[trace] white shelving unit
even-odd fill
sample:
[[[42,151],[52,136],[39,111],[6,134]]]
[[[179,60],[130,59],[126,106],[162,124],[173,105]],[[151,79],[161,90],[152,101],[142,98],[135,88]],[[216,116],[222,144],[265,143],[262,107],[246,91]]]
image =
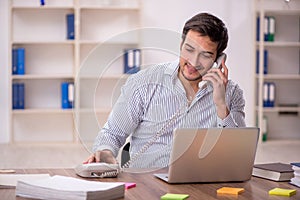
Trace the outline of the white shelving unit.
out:
[[[24,47],[26,52],[26,71],[25,75],[10,75],[10,102],[12,102],[12,82],[25,82],[25,110],[11,110],[10,114],[11,130],[11,142],[78,142],[78,132],[83,142],[94,140],[99,128],[103,125],[114,102],[120,92],[120,88],[128,76],[123,74],[123,49],[139,47],[139,35],[125,33],[140,27],[140,10],[141,6],[139,0],[48,0],[44,6],[39,5],[39,1],[33,0],[11,0],[10,12],[11,32],[10,42],[11,50],[15,47]],[[75,82],[75,109],[61,109],[61,88],[60,84],[65,81]],[[67,40],[66,14],[74,13],[75,19],[75,40]],[[13,59],[10,51],[10,61]],[[8,65],[11,69],[12,63]]]
[[[257,90],[256,94],[256,109],[258,126],[262,127],[264,117],[267,118],[268,131],[267,140],[300,140],[300,69],[300,44],[299,40],[300,36],[300,1],[268,0],[256,0],[256,14],[255,18],[259,17],[260,21],[259,35],[260,39],[256,43],[256,48],[259,52],[259,73],[255,76]],[[263,84],[265,81],[275,83],[275,107],[263,107]],[[274,41],[264,41],[264,20],[265,16],[271,16],[275,18],[275,37]],[[268,50],[268,74],[263,74],[264,62],[264,50]],[[279,106],[283,104],[288,105],[298,105],[296,106]]]

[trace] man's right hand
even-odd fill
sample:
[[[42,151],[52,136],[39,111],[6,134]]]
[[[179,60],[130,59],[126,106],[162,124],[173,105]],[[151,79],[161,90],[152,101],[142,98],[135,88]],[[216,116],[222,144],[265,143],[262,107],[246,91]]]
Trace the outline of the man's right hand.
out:
[[[103,150],[101,151],[97,151],[89,156],[87,160],[83,162],[84,164],[96,162],[103,162],[111,164],[117,164],[117,160],[116,159],[113,155],[113,153],[109,150]]]

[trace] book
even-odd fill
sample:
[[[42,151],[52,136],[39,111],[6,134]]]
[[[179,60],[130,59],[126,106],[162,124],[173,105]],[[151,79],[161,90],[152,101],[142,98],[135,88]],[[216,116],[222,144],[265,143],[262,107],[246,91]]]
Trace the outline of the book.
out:
[[[293,170],[291,165],[289,164],[282,163],[278,162],[279,163],[272,163],[260,164],[256,164],[253,166],[253,170],[252,175],[258,177],[267,179],[275,181],[287,181],[292,180],[290,179],[294,177],[294,170]]]
[[[295,163],[291,163],[292,167],[292,168],[294,171],[294,177],[291,179],[290,184],[294,185],[300,188],[300,162],[293,162]]]
[[[67,199],[78,200],[87,200],[91,199],[95,200],[99,199],[104,200],[116,199],[124,197],[125,192],[125,188],[124,183],[114,182],[109,182],[89,181],[76,178],[56,175],[51,177],[38,180],[30,181],[18,181],[16,188],[16,196],[31,198],[42,199],[52,199],[63,200]]]
[[[67,27],[67,39],[69,40],[73,40],[75,39],[75,35],[74,20],[74,14],[72,13],[73,14],[68,14],[66,15]]]

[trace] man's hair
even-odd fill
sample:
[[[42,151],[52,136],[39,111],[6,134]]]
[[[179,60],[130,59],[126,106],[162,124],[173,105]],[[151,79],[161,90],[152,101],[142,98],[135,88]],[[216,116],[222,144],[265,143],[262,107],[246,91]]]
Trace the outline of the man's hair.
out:
[[[185,24],[183,30],[182,37],[182,41],[183,43],[189,30],[191,30],[199,32],[201,36],[208,36],[212,42],[214,42],[218,44],[217,49],[217,57],[226,49],[228,41],[228,33],[227,28],[226,28],[224,23],[218,18],[208,13],[199,13],[188,20]]]

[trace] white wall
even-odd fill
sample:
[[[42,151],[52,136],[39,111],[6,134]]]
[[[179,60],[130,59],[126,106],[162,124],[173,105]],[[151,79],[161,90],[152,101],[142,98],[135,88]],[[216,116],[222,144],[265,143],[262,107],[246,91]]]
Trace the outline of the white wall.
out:
[[[229,74],[230,78],[237,82],[244,91],[244,95],[246,100],[246,122],[248,126],[254,126],[254,74],[254,25],[254,8],[253,1],[243,0],[167,0],[141,0],[143,5],[143,9],[141,13],[142,17],[142,26],[149,27],[154,27],[172,30],[177,32],[181,32],[185,21],[197,13],[204,11],[214,14],[223,20],[227,26],[229,31],[229,44],[226,51],[228,58],[226,63],[230,70]],[[8,45],[8,0],[0,0],[0,26],[2,31],[0,31],[0,92],[0,143],[9,141],[8,106]],[[153,59],[158,58],[154,56]]]
[[[8,53],[8,0],[1,0],[0,3],[0,25],[1,29],[0,34],[0,143],[4,143],[9,141],[9,133],[8,129],[9,125],[8,121],[9,117],[8,112],[9,112],[8,103]]]
[[[242,0],[175,0],[143,0],[142,25],[148,27],[155,27],[173,30],[181,33],[183,27],[185,22],[194,15],[200,12],[208,12],[217,16],[223,20],[229,31],[229,43],[227,49],[224,51],[228,54],[226,64],[229,69],[229,76],[234,81],[244,90],[244,94],[246,101],[246,106],[245,110],[246,114],[246,120],[247,126],[254,126],[254,77],[254,47],[254,1]],[[153,55],[153,58],[162,60],[164,59],[157,55]]]

